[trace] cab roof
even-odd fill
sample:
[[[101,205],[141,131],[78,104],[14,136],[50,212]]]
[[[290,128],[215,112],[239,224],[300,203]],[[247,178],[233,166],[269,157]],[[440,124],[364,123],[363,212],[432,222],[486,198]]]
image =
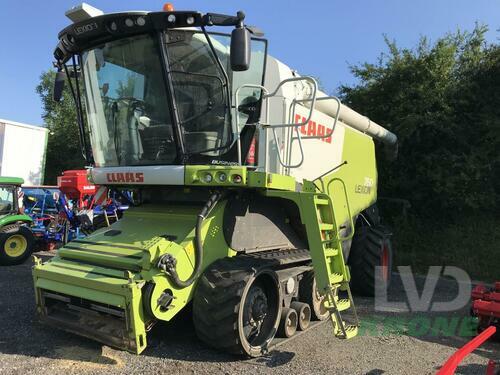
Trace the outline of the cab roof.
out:
[[[0,185],[17,185],[19,186],[23,184],[24,182],[23,178],[15,177],[0,176]]]

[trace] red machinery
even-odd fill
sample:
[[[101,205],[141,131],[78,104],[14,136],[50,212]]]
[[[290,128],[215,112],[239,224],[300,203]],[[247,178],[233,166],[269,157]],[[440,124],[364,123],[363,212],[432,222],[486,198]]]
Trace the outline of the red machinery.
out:
[[[58,185],[59,189],[67,198],[78,202],[78,206],[80,209],[87,208],[87,204],[91,201],[87,198],[94,196],[97,190],[97,186],[89,182],[87,176],[87,170],[69,170],[63,172],[61,176],[58,177]]]
[[[490,326],[483,331],[477,336],[473,339],[467,343],[450,357],[437,373],[436,375],[453,375],[461,361],[473,351],[476,349],[492,336],[495,334],[496,330],[495,326]],[[496,364],[492,359],[488,363],[486,370],[486,375],[497,375],[498,373],[496,370]]]
[[[489,289],[482,285],[479,285],[474,288],[472,292],[472,312],[474,316],[478,317],[479,321],[478,329],[481,331],[487,327],[492,325],[497,327],[497,337],[500,337],[499,330],[500,332],[500,282],[496,282],[493,289]]]
[[[474,288],[472,292],[472,306],[471,311],[473,315],[479,319],[478,326],[478,335],[467,343],[448,359],[438,372],[437,375],[450,375],[454,374],[457,367],[464,358],[490,338],[496,336],[500,339],[500,282],[496,282],[493,289],[489,289],[483,285],[479,285]],[[499,363],[490,360],[486,369],[486,375],[496,375],[500,374]]]

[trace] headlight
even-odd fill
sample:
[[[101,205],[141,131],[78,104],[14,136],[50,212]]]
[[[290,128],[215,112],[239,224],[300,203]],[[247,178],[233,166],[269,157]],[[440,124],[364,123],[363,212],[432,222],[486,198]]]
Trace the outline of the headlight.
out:
[[[141,16],[142,17],[138,17],[136,21],[137,25],[140,26],[144,26],[146,22],[146,19],[145,18]]]
[[[213,178],[211,174],[209,173],[208,173],[204,175],[203,179],[205,183],[209,183],[212,182]]]
[[[224,173],[222,172],[218,174],[218,180],[221,182],[226,182],[227,180],[227,175]]]

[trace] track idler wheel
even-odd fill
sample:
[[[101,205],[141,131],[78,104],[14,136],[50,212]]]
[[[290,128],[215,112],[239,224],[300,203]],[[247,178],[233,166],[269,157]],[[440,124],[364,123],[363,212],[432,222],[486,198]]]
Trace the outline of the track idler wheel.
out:
[[[294,310],[295,310],[298,316],[298,329],[302,331],[306,330],[309,326],[311,319],[311,310],[310,306],[306,303],[299,302],[295,301],[290,304],[290,307]]]
[[[300,301],[308,304],[311,308],[311,316],[312,320],[318,320],[322,321],[328,319],[330,314],[323,304],[323,297],[319,294],[316,283],[313,270],[308,272],[304,274],[304,278],[300,281],[299,288],[299,297]]]
[[[291,308],[286,307],[282,309],[281,318],[278,330],[278,335],[281,337],[288,338],[292,337],[295,333],[297,329],[298,323],[298,315],[295,310]]]

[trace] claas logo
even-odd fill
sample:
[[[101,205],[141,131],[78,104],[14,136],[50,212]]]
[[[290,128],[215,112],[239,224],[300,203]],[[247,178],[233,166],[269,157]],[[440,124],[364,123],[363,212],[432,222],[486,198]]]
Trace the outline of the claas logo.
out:
[[[143,183],[144,181],[144,174],[141,172],[134,173],[130,172],[124,172],[126,173],[119,172],[115,172],[117,173],[106,173],[106,177],[108,182],[114,183],[118,183],[122,182],[126,183],[128,182],[139,183]]]
[[[326,136],[328,133],[328,137],[320,138],[319,139],[324,142],[328,143],[332,143],[332,130],[325,126],[314,121],[310,120],[307,124],[299,127],[300,133],[305,136]],[[295,123],[302,123],[306,121],[306,118],[296,113],[295,118]]]

